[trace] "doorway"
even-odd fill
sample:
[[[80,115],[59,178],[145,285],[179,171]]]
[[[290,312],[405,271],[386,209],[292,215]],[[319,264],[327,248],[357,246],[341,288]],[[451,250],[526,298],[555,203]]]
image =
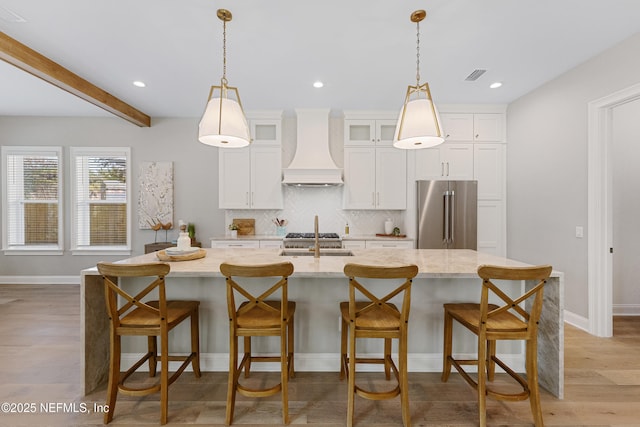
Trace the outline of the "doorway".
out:
[[[640,288],[635,284],[640,274],[640,227],[637,222],[640,217],[640,141],[640,100],[635,100],[612,108],[612,227],[614,253],[612,259],[612,316],[640,315]]]
[[[588,254],[589,333],[609,338],[613,333],[613,233],[613,175],[612,170],[613,150],[612,146],[614,137],[613,126],[614,108],[640,100],[640,83],[628,88],[593,101],[588,104]]]

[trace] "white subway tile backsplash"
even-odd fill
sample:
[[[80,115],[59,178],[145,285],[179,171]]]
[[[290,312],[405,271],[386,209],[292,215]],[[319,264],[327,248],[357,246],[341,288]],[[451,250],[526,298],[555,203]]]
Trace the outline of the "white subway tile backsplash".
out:
[[[288,221],[287,232],[313,232],[314,216],[319,215],[319,232],[335,232],[342,235],[348,222],[351,235],[372,235],[378,233],[384,233],[384,221],[389,217],[400,230],[404,230],[404,211],[348,210],[342,210],[342,187],[325,187],[316,188],[284,186],[284,195],[284,210],[226,210],[225,215],[226,224],[230,224],[233,218],[255,218],[255,233],[262,235],[276,235],[276,227],[272,220],[277,217]]]

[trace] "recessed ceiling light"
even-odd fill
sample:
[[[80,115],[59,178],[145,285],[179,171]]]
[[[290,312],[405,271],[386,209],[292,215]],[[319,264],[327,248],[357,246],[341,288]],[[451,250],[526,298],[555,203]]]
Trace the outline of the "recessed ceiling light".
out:
[[[496,82],[492,83],[489,87],[492,89],[498,88],[502,86],[502,83],[500,82]]]
[[[133,84],[134,86],[142,88],[147,86],[146,85],[144,82],[140,81],[134,81]]]
[[[316,88],[322,88],[324,85],[322,81],[316,81],[313,83],[313,87]]]

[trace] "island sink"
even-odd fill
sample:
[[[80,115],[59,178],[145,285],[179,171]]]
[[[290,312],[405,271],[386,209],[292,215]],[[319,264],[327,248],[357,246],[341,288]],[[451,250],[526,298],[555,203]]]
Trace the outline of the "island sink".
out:
[[[278,254],[281,256],[314,256],[314,251],[305,249],[285,249]],[[353,254],[350,250],[340,249],[320,249],[320,256],[353,256]]]

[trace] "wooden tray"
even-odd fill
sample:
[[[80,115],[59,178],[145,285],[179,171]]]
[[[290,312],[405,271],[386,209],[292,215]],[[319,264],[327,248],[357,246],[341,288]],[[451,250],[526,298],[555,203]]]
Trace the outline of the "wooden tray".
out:
[[[406,234],[401,234],[397,235],[393,234],[379,234],[379,233],[375,235],[378,237],[390,237],[401,238],[405,238],[407,237]]]
[[[156,257],[161,261],[168,261],[172,262],[177,261],[185,261],[198,259],[206,256],[206,250],[200,249],[197,251],[189,254],[183,255],[171,255],[167,254],[165,250],[161,250],[156,253]]]
[[[233,218],[232,223],[238,226],[238,235],[255,235],[255,219],[251,218],[247,219],[241,219]]]

